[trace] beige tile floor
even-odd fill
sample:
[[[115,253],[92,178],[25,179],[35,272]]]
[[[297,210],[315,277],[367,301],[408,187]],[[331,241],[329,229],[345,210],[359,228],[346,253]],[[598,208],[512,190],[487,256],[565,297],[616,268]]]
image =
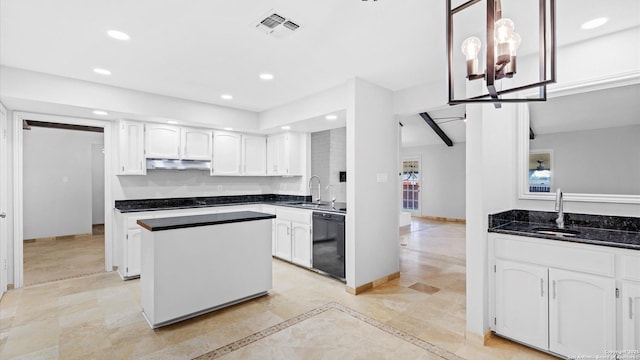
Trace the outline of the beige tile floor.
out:
[[[266,296],[154,331],[149,328],[141,314],[139,280],[123,281],[114,273],[105,273],[11,290],[0,300],[0,359],[191,359],[331,302],[336,302],[466,359],[546,359],[552,357],[500,338],[495,338],[486,346],[480,346],[466,341],[464,337],[465,321],[465,225],[427,221],[414,221],[411,226],[401,231],[401,242],[406,243],[400,250],[401,277],[356,297],[345,293],[344,284],[278,260],[273,261],[273,290]],[[343,327],[346,336],[358,328]],[[384,354],[378,354],[370,358],[385,358]],[[333,344],[325,344],[329,350]]]
[[[23,250],[24,256],[24,284],[27,286],[102,272],[104,271],[104,225],[94,225],[92,234],[87,234],[33,239],[25,241]]]

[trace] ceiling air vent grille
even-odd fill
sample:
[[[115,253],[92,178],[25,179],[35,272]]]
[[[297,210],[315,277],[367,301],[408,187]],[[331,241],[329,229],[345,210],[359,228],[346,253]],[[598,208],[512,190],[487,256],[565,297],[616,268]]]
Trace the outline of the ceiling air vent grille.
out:
[[[288,18],[277,13],[272,9],[264,15],[259,18],[254,24],[254,27],[261,32],[279,38],[283,38],[289,36],[300,27],[299,25]]]

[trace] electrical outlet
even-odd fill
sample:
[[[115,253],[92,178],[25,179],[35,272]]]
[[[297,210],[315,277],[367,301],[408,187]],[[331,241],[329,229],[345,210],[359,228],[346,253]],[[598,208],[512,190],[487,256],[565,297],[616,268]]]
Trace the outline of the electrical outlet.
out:
[[[218,185],[218,192],[222,192],[223,190],[223,186],[222,185]]]

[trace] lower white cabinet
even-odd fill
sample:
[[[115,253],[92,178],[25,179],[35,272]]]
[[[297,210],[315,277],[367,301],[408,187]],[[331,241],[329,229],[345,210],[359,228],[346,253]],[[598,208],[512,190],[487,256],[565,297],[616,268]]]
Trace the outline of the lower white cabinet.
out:
[[[621,316],[622,326],[622,349],[629,350],[640,350],[640,283],[628,282],[622,282],[622,312]]]
[[[277,210],[275,226],[274,256],[308,268],[312,267],[312,241],[311,212],[307,210],[296,210],[289,208]]]
[[[556,269],[549,269],[550,294],[549,309],[549,349],[553,352],[567,356],[592,355],[605,355],[605,351],[615,349],[615,318],[616,314],[615,305],[615,279]]]
[[[617,326],[617,297],[620,293],[617,287],[616,262],[618,255],[627,250],[541,239],[498,234],[489,234],[490,264],[492,268],[491,307],[493,314],[492,329],[498,334],[549,352],[568,357],[585,356],[604,356],[621,347],[621,342],[616,342]],[[624,349],[638,349],[638,336],[636,331],[640,328],[640,321],[630,318],[626,329]],[[627,304],[638,307],[640,303],[640,285],[627,287],[627,299]]]
[[[497,333],[508,335],[512,339],[526,343],[538,348],[544,349],[548,348],[549,319],[548,314],[548,271],[546,267],[504,260],[496,260],[495,278],[495,329]]]
[[[122,277],[126,279],[136,277],[140,275],[141,250],[141,229],[128,229],[125,239],[125,244],[124,246],[126,250],[123,255],[123,268],[121,272]]]

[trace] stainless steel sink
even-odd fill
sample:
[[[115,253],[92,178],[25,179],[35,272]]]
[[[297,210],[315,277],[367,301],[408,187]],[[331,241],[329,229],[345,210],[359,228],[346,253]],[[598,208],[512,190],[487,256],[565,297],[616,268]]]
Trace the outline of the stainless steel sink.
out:
[[[559,236],[572,237],[579,235],[580,233],[579,231],[557,228],[545,227],[541,227],[540,228],[536,228],[532,229],[537,233],[549,235]]]
[[[306,203],[302,203],[297,205],[299,206],[313,208],[317,208],[321,206],[320,204]]]

